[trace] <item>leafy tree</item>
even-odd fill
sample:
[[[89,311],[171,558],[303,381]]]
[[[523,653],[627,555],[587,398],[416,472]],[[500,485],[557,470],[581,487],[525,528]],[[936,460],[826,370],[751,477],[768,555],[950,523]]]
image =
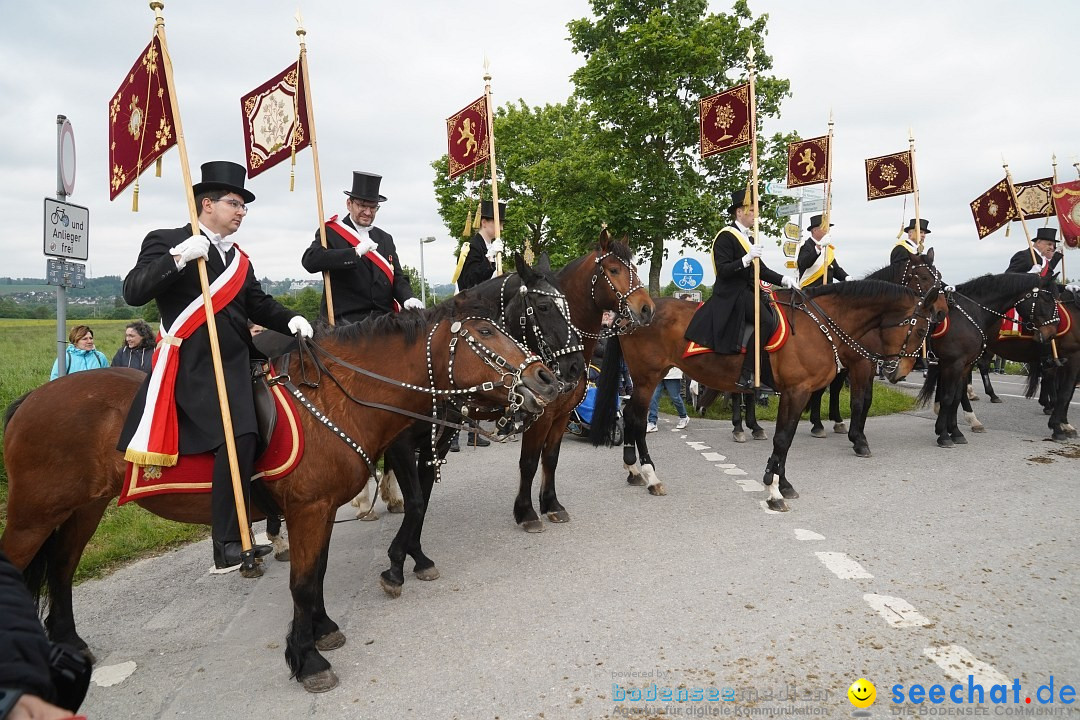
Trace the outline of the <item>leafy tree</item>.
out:
[[[778,116],[780,100],[789,93],[789,82],[764,73],[773,65],[764,49],[767,15],[753,18],[745,0],[736,0],[730,14],[707,14],[708,0],[669,0],[660,4],[633,0],[592,0],[593,18],[576,19],[568,24],[574,51],[585,55],[586,63],[574,73],[575,93],[600,129],[596,141],[613,160],[612,170],[627,181],[626,196],[613,206],[609,224],[629,230],[631,246],[650,263],[650,291],[657,292],[665,253],[664,242],[670,240],[702,250],[710,248],[715,233],[725,224],[731,191],[746,185],[750,172],[749,152],[743,149],[701,159],[699,155],[698,99],[743,83],[748,75],[746,55],[751,42],[755,47],[757,119],[759,133],[763,118]],[[786,159],[785,144],[790,138],[776,135],[767,142],[759,141],[759,172],[762,179],[779,177]],[[776,233],[780,229],[771,212],[775,199],[761,205],[762,227]]]

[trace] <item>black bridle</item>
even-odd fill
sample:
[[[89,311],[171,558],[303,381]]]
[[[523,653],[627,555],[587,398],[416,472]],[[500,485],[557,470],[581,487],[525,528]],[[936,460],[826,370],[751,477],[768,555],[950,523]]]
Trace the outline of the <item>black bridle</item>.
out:
[[[1012,305],[1017,312],[1023,322],[1023,327],[1035,334],[1044,326],[1059,324],[1061,319],[1057,299],[1052,291],[1044,288],[1034,287]],[[983,311],[991,316],[1006,320],[1008,315],[983,305],[977,301],[951,288],[948,297],[948,303],[969,321],[977,330],[981,339],[980,356],[985,352],[989,343],[989,339],[980,322],[976,321],[954,298],[961,298],[976,307],[971,312]],[[1037,304],[1043,294],[1050,295],[1053,311],[1049,318],[1036,325],[1037,314]],[[1030,300],[1030,310],[1027,320],[1023,308]]]
[[[563,378],[558,361],[565,356],[584,351],[580,333],[571,321],[569,304],[564,294],[546,282],[547,288],[531,286],[519,277],[521,284],[518,290],[510,294],[508,300],[507,285],[514,274],[506,276],[500,287],[500,306],[499,323],[506,328],[509,334],[537,354],[546,365],[552,369],[561,384],[577,383],[578,378]],[[550,298],[565,322],[565,341],[555,335],[555,328],[547,333],[539,320],[537,306],[545,298]],[[521,310],[513,310],[515,300],[520,300]]]

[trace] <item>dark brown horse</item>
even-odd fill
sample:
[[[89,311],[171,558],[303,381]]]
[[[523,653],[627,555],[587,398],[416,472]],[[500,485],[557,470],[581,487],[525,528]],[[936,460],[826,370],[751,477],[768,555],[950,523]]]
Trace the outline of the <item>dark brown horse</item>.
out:
[[[957,411],[962,393],[966,393],[967,373],[980,355],[986,352],[1008,310],[1015,307],[1026,324],[1033,329],[1037,342],[1049,342],[1056,332],[1058,321],[1057,288],[1052,278],[1043,278],[1030,273],[1005,273],[978,277],[957,286],[949,295],[948,327],[944,334],[930,340],[929,345],[938,362],[930,368],[917,399],[924,405],[935,399],[940,405],[935,427],[938,447],[950,448],[968,441],[957,425]]]
[[[775,510],[788,510],[784,499],[799,497],[786,478],[786,458],[797,424],[812,392],[831,383],[841,365],[858,356],[877,358],[864,348],[869,337],[879,344],[893,383],[909,373],[929,324],[928,307],[938,299],[937,287],[921,299],[907,288],[875,280],[862,280],[814,288],[804,294],[787,291],[776,292],[779,307],[792,331],[786,343],[770,356],[775,389],[781,393],[772,454],[767,464],[763,481],[769,493],[768,505]],[[625,414],[624,464],[630,484],[647,484],[650,494],[661,495],[666,493],[645,442],[645,413],[654,388],[669,367],[676,366],[697,382],[722,390],[734,390],[743,362],[743,355],[706,353],[683,358],[687,345],[684,334],[696,307],[679,300],[659,299],[653,324],[621,338],[617,345],[610,343],[596,403],[600,415],[613,401],[614,386],[606,370],[624,354],[635,387]],[[603,437],[611,416],[594,417],[594,443]]]
[[[449,302],[430,310],[392,315],[318,334],[318,346],[330,354],[318,386],[304,389],[308,401],[338,427],[335,432],[301,409],[306,449],[300,465],[289,475],[266,485],[275,502],[283,509],[292,538],[290,583],[295,615],[287,639],[285,658],[294,676],[311,692],[327,691],[338,683],[329,663],[319,652],[340,647],[346,639],[325,609],[323,590],[331,532],[336,509],[358,493],[369,477],[371,462],[413,418],[364,404],[377,403],[413,413],[431,413],[434,399],[469,396],[477,404],[521,404],[528,412],[538,412],[557,395],[557,383],[551,371],[483,315],[493,311]],[[71,600],[71,583],[76,566],[107,505],[121,490],[126,462],[115,446],[130,403],[145,375],[136,371],[112,369],[70,375],[34,390],[10,406],[5,415],[4,451],[9,477],[8,521],[0,543],[15,565],[22,568],[34,590],[47,582],[50,611],[45,625],[53,639],[88,648],[76,632]],[[152,512],[174,521],[210,524],[209,494],[174,494],[147,498],[138,502]],[[95,422],[79,423],[59,437],[55,432],[57,416],[93,417]],[[287,369],[294,382],[309,375],[295,356]],[[371,376],[374,369],[393,378]],[[350,437],[359,449],[338,435]]]

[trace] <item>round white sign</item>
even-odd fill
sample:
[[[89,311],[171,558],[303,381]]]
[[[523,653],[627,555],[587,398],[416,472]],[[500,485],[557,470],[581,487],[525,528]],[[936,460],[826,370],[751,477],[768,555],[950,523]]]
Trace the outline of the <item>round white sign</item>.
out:
[[[76,175],[76,156],[74,135],[71,123],[65,119],[61,127],[59,145],[59,154],[61,181],[66,195],[73,195]]]

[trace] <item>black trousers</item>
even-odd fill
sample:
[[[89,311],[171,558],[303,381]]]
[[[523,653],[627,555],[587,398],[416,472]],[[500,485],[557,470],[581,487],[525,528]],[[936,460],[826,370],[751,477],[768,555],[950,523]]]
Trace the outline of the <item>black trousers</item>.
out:
[[[219,542],[240,541],[241,537],[234,499],[229,461],[226,445],[222,444],[215,450],[215,460],[212,478],[212,538]],[[257,439],[256,433],[249,433],[235,438],[238,465],[244,491],[245,506],[250,510],[250,479],[253,474]]]

